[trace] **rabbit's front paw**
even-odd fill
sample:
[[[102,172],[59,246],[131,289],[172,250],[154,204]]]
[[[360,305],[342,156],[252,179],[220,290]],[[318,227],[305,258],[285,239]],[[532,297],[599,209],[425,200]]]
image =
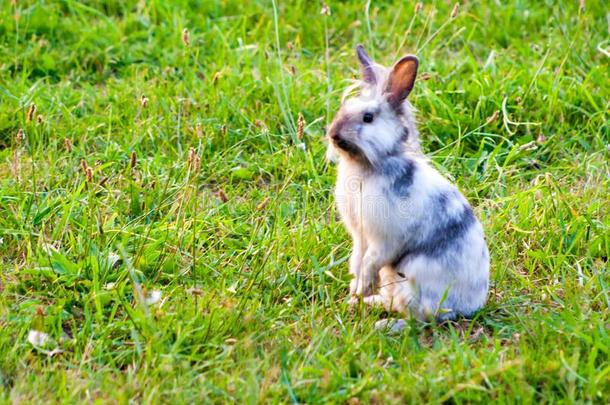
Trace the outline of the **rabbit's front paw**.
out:
[[[384,307],[386,303],[385,300],[383,296],[379,294],[374,294],[376,295],[371,295],[363,298],[363,302],[368,305],[374,307]]]
[[[366,277],[362,275],[357,279],[355,295],[365,297],[372,295],[375,289],[375,277]]]
[[[383,319],[376,322],[375,325],[375,330],[383,331],[389,334],[398,334],[402,332],[406,328],[407,324],[406,320],[402,319]]]
[[[358,284],[358,280],[357,278],[353,278],[350,282],[350,288],[349,290],[351,295],[356,295]]]
[[[348,305],[353,306],[358,305],[361,301],[365,303],[364,304],[375,307],[376,306],[385,306],[385,300],[383,296],[378,294],[370,295],[362,298],[354,295],[350,296],[348,300]]]

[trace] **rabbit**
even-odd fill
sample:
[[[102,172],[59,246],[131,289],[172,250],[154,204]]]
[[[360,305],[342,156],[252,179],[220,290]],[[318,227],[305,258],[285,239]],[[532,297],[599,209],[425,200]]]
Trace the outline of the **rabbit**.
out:
[[[349,262],[351,303],[362,300],[367,304],[383,306],[387,309],[422,320],[446,320],[461,316],[470,316],[485,304],[488,291],[490,258],[482,227],[468,202],[458,189],[434,168],[422,153],[413,108],[407,99],[414,86],[419,63],[418,58],[410,54],[397,61],[392,68],[386,68],[372,61],[361,44],[356,49],[362,79],[348,89],[360,88],[356,96],[344,95],[341,107],[327,130],[328,154],[337,158],[337,175],[335,191],[336,204],[342,220],[352,238],[353,248]],[[403,321],[381,320],[377,326],[401,330],[407,323]]]

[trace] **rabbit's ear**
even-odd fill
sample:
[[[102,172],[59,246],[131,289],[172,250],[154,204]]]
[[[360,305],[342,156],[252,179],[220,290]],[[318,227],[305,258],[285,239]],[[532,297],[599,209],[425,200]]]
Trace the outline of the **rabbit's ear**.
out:
[[[417,74],[418,64],[418,59],[413,55],[407,55],[400,59],[394,66],[389,76],[386,90],[388,101],[393,108],[397,109],[405,100],[413,88]]]
[[[376,85],[377,80],[373,66],[374,62],[372,60],[366,52],[360,43],[356,48],[356,52],[361,66],[361,73],[363,81],[371,85]]]

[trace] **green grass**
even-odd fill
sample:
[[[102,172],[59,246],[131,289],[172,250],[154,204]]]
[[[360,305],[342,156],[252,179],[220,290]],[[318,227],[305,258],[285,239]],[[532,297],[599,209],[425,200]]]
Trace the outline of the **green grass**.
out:
[[[0,373],[0,402],[144,402],[221,402],[396,403],[497,401],[506,402],[602,402],[610,396],[610,157],[608,25],[605,2],[550,1],[467,1],[453,19],[450,1],[437,1],[415,14],[413,2],[332,2],[330,16],[321,14],[319,2],[165,1],[18,1],[16,6],[7,0],[0,3]],[[387,336],[371,328],[385,313],[365,308],[349,309],[347,302],[349,239],[333,206],[334,167],[325,162],[324,128],[338,107],[342,90],[357,73],[353,47],[363,42],[378,61],[388,65],[408,51],[421,58],[420,78],[410,99],[417,109],[423,143],[434,164],[463,189],[484,224],[492,256],[492,285],[488,304],[473,320],[441,325],[414,323],[402,336]],[[51,336],[45,347],[35,347],[26,339],[32,329]],[[303,140],[297,138],[296,123],[300,113],[306,122]],[[149,306],[143,298],[158,289],[162,300]],[[181,40],[184,28],[189,30],[189,46]],[[30,122],[27,113],[33,103],[37,109]],[[93,179],[86,180],[82,161]]]

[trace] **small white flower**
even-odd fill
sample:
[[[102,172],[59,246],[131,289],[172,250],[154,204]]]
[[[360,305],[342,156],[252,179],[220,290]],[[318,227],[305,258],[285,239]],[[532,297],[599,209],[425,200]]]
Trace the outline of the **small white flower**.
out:
[[[2,245],[4,243],[3,238],[0,237],[0,245]]]
[[[119,261],[121,257],[116,253],[111,251],[111,252],[108,253],[108,263],[110,267],[112,267]]]
[[[302,151],[306,151],[306,147],[305,143],[301,143],[297,144],[297,146],[298,148],[304,150]]]
[[[383,365],[384,368],[386,368],[390,366],[394,363],[394,360],[392,356],[389,356],[385,361]]]
[[[148,305],[152,305],[156,303],[161,299],[162,295],[161,291],[157,290],[152,290],[145,299],[145,303]]]
[[[28,342],[34,346],[45,346],[46,344],[49,340],[50,339],[48,334],[47,333],[35,330],[30,330],[27,337]]]
[[[53,244],[49,243],[43,243],[41,246],[42,250],[48,255],[50,255],[56,252],[58,252],[58,250]]]
[[[109,282],[111,283],[106,283],[103,288],[105,289],[103,290],[113,290],[115,288],[116,284],[113,282]]]

